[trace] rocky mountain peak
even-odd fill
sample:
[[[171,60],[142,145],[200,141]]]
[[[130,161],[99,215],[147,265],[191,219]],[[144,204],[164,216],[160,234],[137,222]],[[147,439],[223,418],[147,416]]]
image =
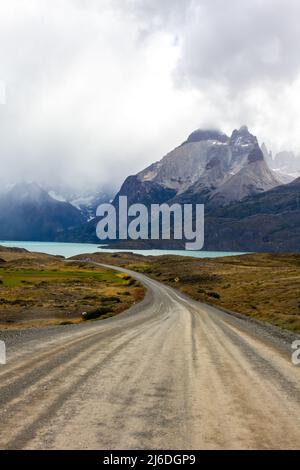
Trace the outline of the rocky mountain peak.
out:
[[[44,241],[53,240],[56,235],[62,231],[71,229],[80,225],[84,222],[84,218],[80,211],[67,202],[58,201],[50,197],[47,192],[38,184],[34,182],[21,182],[14,185],[10,191],[0,197],[0,239],[13,240],[17,240]]]
[[[264,160],[264,156],[262,151],[258,146],[255,148],[249,153],[248,158],[248,162],[249,164],[254,163],[258,161],[262,161]]]
[[[189,143],[205,141],[216,141],[221,143],[225,143],[229,141],[229,137],[225,134],[217,130],[209,129],[198,129],[190,134],[187,140],[184,144]]]
[[[207,164],[205,168],[206,170],[210,170],[216,167],[221,165],[221,163],[220,159],[216,156],[212,158]]]
[[[120,190],[120,194],[128,196],[131,201],[136,201],[148,204],[171,200],[177,201],[206,203],[213,198],[215,203],[223,205],[242,199],[248,195],[271,189],[280,183],[269,168],[255,136],[251,134],[245,125],[239,129],[235,129],[230,138],[226,135],[217,130],[198,130],[193,132],[185,143],[170,152],[160,160],[136,175],[133,180],[127,179]]]
[[[250,134],[248,127],[249,126],[244,125],[242,126],[241,126],[238,132],[241,134],[247,135]]]
[[[230,140],[231,145],[249,145],[258,144],[257,138],[252,134],[249,131],[248,127],[244,125],[239,129],[235,129],[232,134]]]
[[[43,199],[48,199],[49,197],[46,191],[41,188],[37,183],[33,182],[22,182],[15,184],[8,194],[15,199],[22,200],[28,200],[37,201]]]

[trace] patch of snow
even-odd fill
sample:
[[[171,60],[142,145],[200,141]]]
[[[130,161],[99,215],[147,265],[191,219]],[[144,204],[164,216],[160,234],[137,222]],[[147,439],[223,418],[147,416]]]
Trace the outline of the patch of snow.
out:
[[[220,146],[226,146],[227,144],[226,142],[222,142],[214,140],[210,140],[212,141],[209,141],[211,145]]]
[[[94,196],[87,196],[85,197],[80,197],[70,201],[71,204],[78,209],[80,209],[83,207],[87,207],[91,205],[94,199]]]
[[[277,176],[281,179],[282,182],[286,183],[291,182],[296,179],[300,177],[300,172],[290,172],[284,171],[280,168],[273,169],[273,171],[274,172],[275,172]]]
[[[56,193],[56,192],[52,190],[51,189],[48,193],[49,196],[54,199],[60,202],[66,202],[66,200],[63,196]]]

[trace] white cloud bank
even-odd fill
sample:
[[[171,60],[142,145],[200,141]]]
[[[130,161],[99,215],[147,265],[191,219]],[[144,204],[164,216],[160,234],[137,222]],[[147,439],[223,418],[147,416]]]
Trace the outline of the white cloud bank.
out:
[[[286,148],[300,152],[300,58],[298,50],[300,31],[297,23],[300,13],[299,0],[252,0],[246,3],[239,0],[45,0],[11,0],[0,4],[0,79],[6,82],[6,104],[0,106],[0,159],[2,180],[10,181],[17,178],[36,179],[73,185],[98,183],[118,185],[124,177],[139,170],[165,153],[185,139],[186,134],[201,126],[219,127],[226,131],[245,123],[275,150]]]

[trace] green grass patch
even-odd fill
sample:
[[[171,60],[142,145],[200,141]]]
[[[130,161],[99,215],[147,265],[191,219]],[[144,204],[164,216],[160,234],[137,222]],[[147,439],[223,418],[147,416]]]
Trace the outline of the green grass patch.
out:
[[[17,269],[15,270],[11,269],[7,270],[3,268],[0,268],[1,286],[13,288],[22,285],[31,284],[51,283],[74,282],[80,282],[84,281],[89,282],[101,282],[120,285],[127,285],[126,280],[118,277],[116,273],[105,271],[99,271],[76,270],[72,271],[60,270],[43,270]]]

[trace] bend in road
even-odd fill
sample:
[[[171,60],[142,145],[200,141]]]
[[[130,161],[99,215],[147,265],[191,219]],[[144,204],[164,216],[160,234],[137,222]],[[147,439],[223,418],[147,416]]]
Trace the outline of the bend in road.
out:
[[[268,328],[199,303],[168,287],[141,274],[114,267],[110,267],[128,273],[142,282],[148,290],[145,299],[127,311],[111,319],[78,326],[69,326],[4,334],[8,349],[8,364],[0,369],[0,446],[4,449],[215,449],[246,448],[300,448],[300,368],[291,364],[289,336],[278,337]]]

